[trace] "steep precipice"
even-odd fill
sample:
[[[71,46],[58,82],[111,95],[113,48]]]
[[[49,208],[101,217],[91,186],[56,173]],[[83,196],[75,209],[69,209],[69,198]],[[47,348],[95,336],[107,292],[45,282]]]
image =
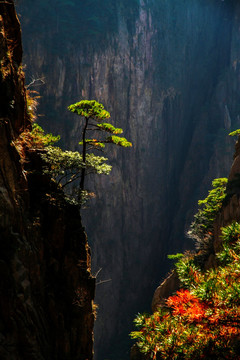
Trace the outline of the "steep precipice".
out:
[[[87,360],[93,359],[93,302],[95,287],[95,280],[91,275],[90,252],[78,209],[66,203],[60,193],[57,199],[51,196],[55,185],[39,172],[40,159],[35,151],[30,152],[23,162],[15,146],[16,139],[23,130],[31,127],[26,104],[25,80],[22,68],[22,47],[20,26],[12,0],[0,1],[0,358],[18,360],[78,359]]]
[[[140,0],[133,17],[124,0],[116,2],[114,19],[118,21],[113,32],[104,28],[103,37],[98,45],[90,37],[84,42],[75,40],[81,37],[81,30],[75,22],[76,34],[64,34],[60,26],[77,19],[80,23],[84,14],[77,7],[73,17],[65,17],[69,10],[65,1],[58,2],[57,11],[49,13],[43,1],[19,3],[19,10],[25,31],[24,42],[28,75],[36,78],[44,76],[45,84],[41,90],[44,95],[41,111],[45,116],[42,121],[43,126],[61,134],[68,146],[75,150],[79,140],[80,127],[65,110],[67,106],[80,98],[92,98],[102,102],[133,143],[133,149],[127,153],[112,153],[114,169],[110,177],[100,179],[97,185],[97,200],[86,213],[85,220],[93,250],[95,272],[102,268],[99,278],[112,280],[97,287],[99,312],[96,328],[96,345],[100,358],[126,359],[128,328],[136,312],[146,309],[146,304],[150,304],[153,290],[168,269],[166,254],[179,251],[190,246],[183,234],[192,219],[198,199],[204,196],[213,178],[227,175],[232,158],[230,141],[227,136],[230,129],[239,126],[239,60],[239,21],[240,7],[237,1],[204,0],[160,1]],[[37,31],[36,21],[47,26],[47,31]],[[35,9],[33,18],[29,18],[31,7]],[[71,7],[82,2],[71,1]],[[121,340],[124,331],[126,340]],[[94,1],[100,8],[102,3]],[[88,29],[92,31],[90,22]]]

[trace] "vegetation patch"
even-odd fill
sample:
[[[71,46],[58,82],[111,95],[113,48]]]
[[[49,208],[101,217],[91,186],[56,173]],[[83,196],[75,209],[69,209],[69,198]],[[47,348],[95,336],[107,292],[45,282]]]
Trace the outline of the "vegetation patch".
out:
[[[201,253],[209,254],[212,250],[213,232],[213,223],[222,206],[226,196],[227,179],[221,178],[213,181],[213,187],[206,198],[198,202],[200,208],[194,219],[188,234],[196,241],[198,251],[195,253],[187,252],[183,254],[169,255],[168,257],[176,261],[175,267],[180,283],[180,290],[165,300],[165,304],[151,315],[145,314],[139,314],[134,321],[137,329],[130,334],[132,339],[136,339],[140,351],[152,359],[158,360],[197,359],[229,359],[233,360],[240,359],[240,224],[235,221],[221,229],[222,249],[216,255],[216,267],[206,270],[199,258],[203,259]]]
[[[36,123],[32,124],[32,129],[26,129],[13,143],[20,155],[23,163],[27,161],[27,152],[32,151],[39,152],[43,162],[41,170],[43,174],[49,175],[56,183],[58,188],[65,190],[67,186],[72,184],[65,193],[66,199],[70,202],[80,206],[86,202],[88,198],[94,195],[91,190],[85,190],[85,179],[89,174],[108,175],[112,169],[111,165],[107,164],[108,158],[104,156],[100,156],[90,151],[95,150],[103,151],[105,144],[114,144],[123,147],[129,147],[133,145],[125,138],[113,135],[97,139],[94,137],[101,133],[110,132],[114,134],[121,134],[123,130],[103,121],[110,117],[110,113],[104,109],[103,105],[94,100],[83,100],[79,102],[71,105],[68,108],[71,112],[76,113],[81,119],[83,131],[82,132],[82,138],[79,143],[82,147],[82,152],[68,150],[64,151],[59,147],[53,146],[60,140],[60,136],[55,136],[50,133],[45,133],[43,129]],[[28,99],[27,103],[29,115],[33,122],[36,118],[35,114],[37,101],[28,94]],[[86,140],[86,133],[89,131],[93,132],[94,138]]]
[[[198,200],[199,209],[197,213],[194,217],[194,221],[192,223],[188,232],[188,236],[195,240],[196,249],[202,251],[202,254],[208,255],[212,251],[213,235],[213,225],[217,215],[221,209],[224,201],[226,197],[226,189],[228,182],[228,178],[218,178],[212,181],[212,188],[209,192],[208,196],[203,200]]]
[[[169,297],[166,301],[165,307],[160,308],[153,315],[139,314],[135,320],[138,330],[131,333],[131,337],[137,340],[137,344],[141,351],[154,359],[239,359],[240,333],[240,224],[234,221],[232,224],[222,229],[223,250],[217,254],[218,264],[217,268],[204,271],[194,264],[193,257],[182,258],[177,265],[177,271],[182,287],[175,295]]]

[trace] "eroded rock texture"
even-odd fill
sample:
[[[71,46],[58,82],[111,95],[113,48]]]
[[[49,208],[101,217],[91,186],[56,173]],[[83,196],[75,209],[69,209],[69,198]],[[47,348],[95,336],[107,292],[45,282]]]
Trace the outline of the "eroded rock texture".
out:
[[[68,359],[89,360],[93,358],[93,325],[94,317],[92,309],[95,285],[95,280],[91,275],[90,254],[85,232],[81,225],[81,219],[77,208],[67,204],[59,193],[57,199],[50,195],[57,190],[48,178],[39,174],[39,157],[33,151],[23,165],[14,144],[19,133],[31,125],[26,110],[26,96],[24,86],[24,76],[21,63],[22,57],[21,31],[12,0],[0,1],[0,360],[31,360]]]
[[[20,4],[19,10],[25,31],[24,35],[27,69],[30,76],[45,77],[45,84],[41,90],[43,97],[41,112],[46,115],[41,124],[57,133],[61,133],[66,146],[77,149],[81,131],[79,120],[67,112],[67,105],[84,98],[95,99],[103,103],[112,115],[113,122],[123,128],[127,138],[134,143],[131,150],[113,150],[110,155],[113,166],[112,174],[107,178],[103,177],[96,180],[97,199],[84,216],[93,250],[95,272],[102,268],[98,280],[112,280],[97,286],[99,313],[96,325],[96,359],[108,358],[114,360],[128,358],[128,332],[132,327],[131,322],[137,312],[146,311],[154,290],[169,269],[166,257],[168,253],[175,253],[191,246],[184,236],[197,206],[197,200],[205,197],[213,178],[227,176],[232,159],[232,140],[227,137],[230,129],[240,127],[239,106],[240,100],[239,81],[240,47],[239,37],[240,7],[237,1],[203,0],[163,0],[159,1],[141,0],[133,16],[124,0],[116,2],[117,29],[104,35],[104,40],[100,43],[72,40],[73,33],[67,38],[63,38],[60,28],[66,19],[61,16],[61,6],[47,20],[47,12],[44,17],[40,10],[40,2]],[[48,31],[32,32],[37,15],[45,25]],[[35,19],[29,19],[29,10],[32,5],[36,10],[39,4],[39,13],[35,10]],[[83,15],[79,9],[79,22]]]

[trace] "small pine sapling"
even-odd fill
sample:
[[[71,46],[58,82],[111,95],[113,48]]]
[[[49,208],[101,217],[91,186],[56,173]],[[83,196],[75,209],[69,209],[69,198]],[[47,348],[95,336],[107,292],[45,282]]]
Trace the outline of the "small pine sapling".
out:
[[[110,118],[110,113],[104,109],[103,105],[94,100],[83,100],[69,106],[68,109],[82,118],[83,126],[82,134],[82,138],[79,143],[82,147],[82,159],[84,164],[86,163],[87,155],[89,151],[93,149],[103,151],[107,143],[117,145],[123,147],[131,147],[133,144],[123,137],[116,136],[123,133],[123,129],[114,127],[112,124],[104,122],[106,119]],[[86,173],[86,168],[82,166],[79,188],[79,202],[81,202],[82,193],[84,192],[84,188]],[[95,132],[93,134],[102,133],[100,134],[106,133],[111,134],[103,138],[97,139],[94,137],[90,139],[86,138],[87,132],[91,131]]]

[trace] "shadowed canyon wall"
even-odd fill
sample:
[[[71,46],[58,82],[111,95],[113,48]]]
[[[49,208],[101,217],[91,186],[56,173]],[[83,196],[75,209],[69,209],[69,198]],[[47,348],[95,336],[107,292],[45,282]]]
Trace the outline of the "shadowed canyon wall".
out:
[[[68,359],[89,360],[93,358],[93,300],[95,288],[95,279],[91,276],[90,253],[85,232],[82,226],[78,208],[65,202],[62,193],[57,194],[55,186],[46,176],[41,175],[40,168],[41,160],[36,151],[26,152],[24,158],[17,145],[19,134],[31,126],[26,103],[25,79],[22,69],[22,49],[20,25],[15,10],[13,1],[9,0],[5,3],[0,1],[0,360],[31,360]]]
[[[154,289],[170,268],[165,256],[192,246],[184,235],[197,207],[197,199],[204,198],[213,178],[227,176],[232,159],[232,141],[226,134],[240,125],[240,84],[239,80],[240,68],[240,5],[234,1],[207,0],[159,1],[141,0],[138,6],[131,7],[124,1],[114,2],[114,18],[110,28],[103,27],[102,32],[96,32],[85,41],[76,22],[76,34],[61,31],[67,21],[71,24],[84,18],[85,14],[79,7],[73,14],[74,0],[71,6],[64,5],[65,1],[55,2],[55,13],[42,10],[39,1],[32,3],[19,1],[19,11],[24,33],[25,61],[30,84],[31,76],[38,78],[44,77],[45,84],[38,88],[42,96],[40,111],[43,115],[41,124],[55,133],[61,133],[64,146],[77,149],[81,132],[79,119],[66,111],[67,106],[81,99],[97,99],[111,112],[113,123],[123,128],[126,136],[133,144],[133,148],[125,150],[112,150],[110,156],[113,169],[110,176],[91,180],[96,186],[97,197],[83,214],[85,224],[91,244],[95,271],[102,269],[98,276],[97,283],[104,279],[110,281],[97,285],[98,318],[95,327],[95,337],[96,359],[124,360],[128,358],[128,335],[134,315],[139,311],[149,310]],[[72,22],[67,15],[72,10]],[[92,30],[89,22],[86,32]]]

